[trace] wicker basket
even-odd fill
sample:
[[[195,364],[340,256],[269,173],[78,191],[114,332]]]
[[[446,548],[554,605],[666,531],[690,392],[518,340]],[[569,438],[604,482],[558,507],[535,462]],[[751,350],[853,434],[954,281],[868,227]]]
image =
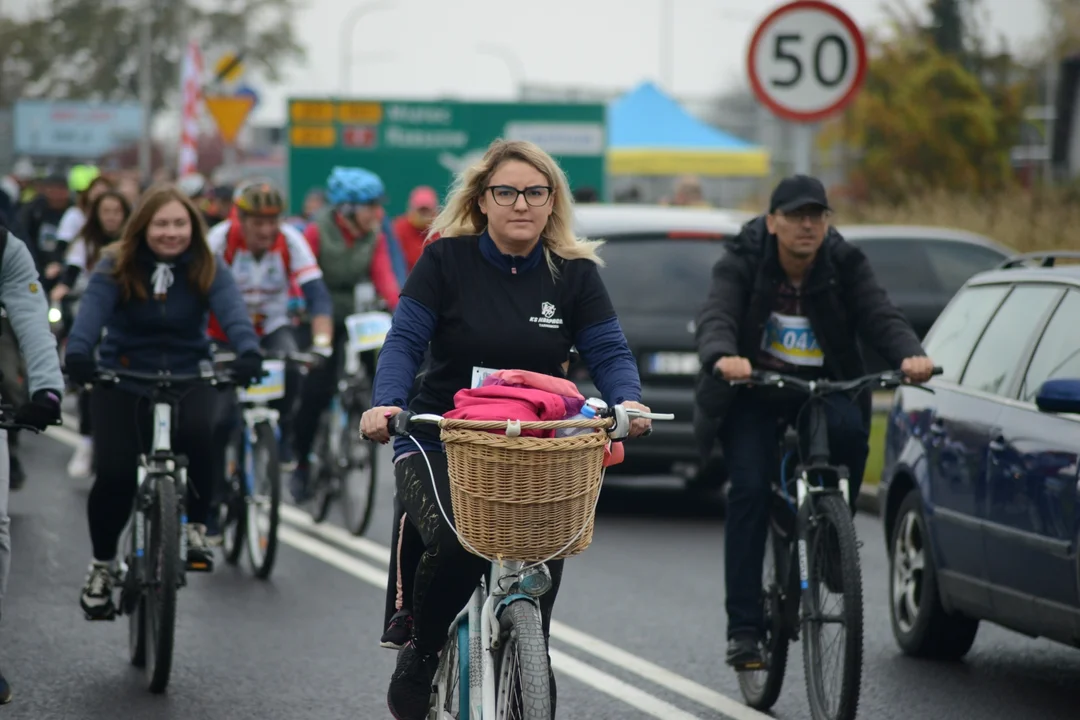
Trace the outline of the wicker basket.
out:
[[[486,557],[532,562],[569,557],[583,551],[592,541],[596,504],[602,480],[604,451],[608,438],[604,431],[559,438],[509,437],[489,431],[508,427],[506,422],[443,420],[440,424],[448,462],[452,506],[456,529],[473,551]],[[604,419],[545,422],[520,422],[521,429],[553,429],[569,427],[608,428],[612,421]]]

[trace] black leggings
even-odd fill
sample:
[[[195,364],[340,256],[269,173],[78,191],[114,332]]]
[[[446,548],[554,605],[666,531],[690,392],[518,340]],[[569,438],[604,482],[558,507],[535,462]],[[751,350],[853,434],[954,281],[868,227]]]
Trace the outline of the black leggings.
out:
[[[91,393],[90,408],[93,429],[95,480],[88,500],[88,519],[95,561],[111,561],[116,557],[118,540],[131,514],[136,489],[138,455],[149,451],[152,440],[152,405],[150,399],[119,388],[95,387]],[[187,515],[190,523],[206,523],[215,475],[224,473],[224,447],[212,441],[215,416],[220,407],[219,390],[211,387],[197,386],[186,391],[179,405],[179,422],[173,425],[173,448],[188,457],[188,484]]]
[[[91,392],[85,389],[78,389],[79,434],[85,437],[90,437],[92,434],[92,423],[90,411],[90,398]]]
[[[443,518],[432,492],[432,478],[422,455],[418,453],[400,460],[395,467],[397,493],[410,521],[418,532],[425,548],[416,568],[412,602],[414,643],[421,651],[434,652],[441,650],[451,623],[468,601],[479,580],[490,568],[489,562],[466,551]],[[551,613],[561,582],[563,571],[563,560],[548,562],[553,584],[552,589],[539,599],[545,640],[549,634]],[[446,455],[439,452],[428,452],[428,456],[434,473],[443,507],[453,520]],[[408,571],[403,561],[402,572]],[[403,539],[411,533],[402,533]]]

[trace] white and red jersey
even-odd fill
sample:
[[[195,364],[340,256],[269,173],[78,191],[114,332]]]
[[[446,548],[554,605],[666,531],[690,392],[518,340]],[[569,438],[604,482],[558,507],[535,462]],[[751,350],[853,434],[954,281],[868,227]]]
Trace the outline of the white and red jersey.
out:
[[[247,306],[249,314],[259,336],[270,334],[281,327],[289,324],[288,303],[293,281],[299,286],[322,277],[322,272],[306,239],[297,229],[283,223],[277,238],[269,250],[259,259],[248,249],[240,228],[230,220],[225,220],[209,230],[207,240],[212,252],[222,257],[231,270]],[[215,318],[211,318],[210,335],[219,340],[226,340]]]

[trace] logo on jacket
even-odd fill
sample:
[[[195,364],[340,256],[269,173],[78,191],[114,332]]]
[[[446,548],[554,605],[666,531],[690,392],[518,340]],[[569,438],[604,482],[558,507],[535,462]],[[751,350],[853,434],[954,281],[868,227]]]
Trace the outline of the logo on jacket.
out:
[[[540,316],[529,317],[529,321],[538,325],[539,327],[549,329],[558,329],[562,326],[563,322],[562,318],[555,317],[557,309],[551,302],[542,302]]]

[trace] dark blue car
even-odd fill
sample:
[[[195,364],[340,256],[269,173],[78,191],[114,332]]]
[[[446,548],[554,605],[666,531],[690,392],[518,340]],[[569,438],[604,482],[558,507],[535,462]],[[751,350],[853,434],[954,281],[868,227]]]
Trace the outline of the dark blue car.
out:
[[[1054,266],[1055,257],[1080,257],[1076,252],[1018,256],[994,270],[976,275],[959,290],[926,336],[925,349],[945,373],[928,384],[934,394],[907,387],[897,392],[889,417],[881,491],[883,522],[890,554],[890,611],[894,634],[901,649],[909,655],[959,660],[971,647],[981,619],[1030,635],[1080,647],[1080,567],[1077,550],[1080,537],[1078,460],[1080,456],[1080,265]]]

